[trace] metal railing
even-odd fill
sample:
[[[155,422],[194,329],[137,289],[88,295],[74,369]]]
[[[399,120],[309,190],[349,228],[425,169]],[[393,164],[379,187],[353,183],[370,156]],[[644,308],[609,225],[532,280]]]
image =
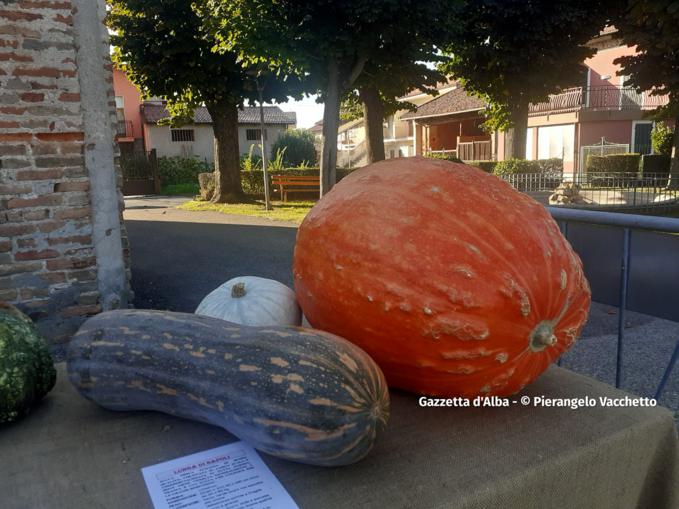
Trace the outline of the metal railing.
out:
[[[584,87],[576,87],[567,89],[560,93],[550,95],[547,101],[529,105],[529,115],[534,115],[557,111],[564,112],[582,109],[595,110],[653,110],[668,103],[668,95],[651,95],[650,91],[639,92],[631,87],[620,87],[612,86]]]
[[[630,253],[630,243],[632,230],[639,230],[679,234],[679,219],[650,216],[611,213],[552,207],[547,208],[559,225],[564,236],[569,239],[569,223],[580,223],[619,228],[623,230],[622,241],[622,252],[619,277],[620,284],[618,304],[619,310],[616,355],[615,380],[615,387],[620,388],[623,380],[622,363],[624,348],[625,324],[625,313],[627,309],[628,285],[631,264]],[[655,391],[654,398],[659,399],[679,358],[679,337]],[[561,359],[556,363],[561,364]]]
[[[679,208],[679,175],[671,175],[659,173],[642,174],[634,173],[592,172],[573,175],[564,175],[559,172],[544,172],[529,174],[508,174],[500,177],[519,191],[530,194],[533,198],[547,205],[555,205],[561,207],[594,208],[599,209],[606,208],[621,211],[628,209],[636,211],[654,211]]]
[[[118,120],[116,126],[116,135],[119,137],[127,137],[134,138],[134,133],[133,122],[125,120]]]

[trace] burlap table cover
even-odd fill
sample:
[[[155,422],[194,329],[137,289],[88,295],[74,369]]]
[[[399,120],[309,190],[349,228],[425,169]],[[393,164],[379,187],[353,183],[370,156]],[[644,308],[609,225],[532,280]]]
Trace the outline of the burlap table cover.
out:
[[[675,423],[669,411],[661,408],[586,408],[575,410],[514,405],[507,408],[420,408],[416,396],[393,392],[390,426],[370,456],[354,466],[329,469],[294,464],[263,455],[265,460],[301,508],[486,508],[616,508],[679,508],[679,452]],[[235,438],[218,428],[151,413],[116,413],[103,410],[80,397],[69,385],[62,364],[56,389],[28,419],[0,429],[0,506],[4,509],[56,509],[101,508],[142,509],[152,507],[139,468],[231,442]],[[621,397],[626,395],[612,387],[554,366],[522,394],[555,397]]]

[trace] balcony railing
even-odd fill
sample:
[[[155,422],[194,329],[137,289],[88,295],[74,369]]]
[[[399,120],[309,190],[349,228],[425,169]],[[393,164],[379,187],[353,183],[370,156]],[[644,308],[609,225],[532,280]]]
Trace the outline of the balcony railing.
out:
[[[585,109],[593,111],[605,111],[618,110],[622,111],[639,110],[653,110],[668,103],[668,97],[664,95],[651,95],[649,91],[639,92],[630,87],[603,86],[599,87],[577,87],[565,90],[561,93],[550,95],[548,101],[529,105],[529,115],[535,115],[553,112],[565,112]]]
[[[117,137],[121,137],[134,138],[133,122],[124,120],[118,120],[116,126],[116,133]]]

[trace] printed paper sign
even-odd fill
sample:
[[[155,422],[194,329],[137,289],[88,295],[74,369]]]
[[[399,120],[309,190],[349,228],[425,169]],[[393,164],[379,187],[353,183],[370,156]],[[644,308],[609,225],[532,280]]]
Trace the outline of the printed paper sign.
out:
[[[253,448],[243,442],[235,443],[143,468],[142,472],[155,509],[299,509],[290,496]]]

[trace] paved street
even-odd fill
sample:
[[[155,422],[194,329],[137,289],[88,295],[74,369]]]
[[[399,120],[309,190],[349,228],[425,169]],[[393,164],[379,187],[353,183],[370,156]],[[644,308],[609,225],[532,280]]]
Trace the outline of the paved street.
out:
[[[133,280],[136,307],[192,312],[204,295],[226,280],[239,275],[253,275],[276,279],[288,285],[292,283],[291,265],[296,231],[295,225],[261,219],[215,213],[181,211],[173,208],[186,198],[126,199],[128,208],[125,215],[132,248]],[[626,321],[625,352],[623,368],[623,388],[644,395],[652,395],[679,335],[679,324],[628,311]],[[615,357],[617,337],[617,309],[594,303],[583,337],[564,358],[563,366],[610,383],[614,383]],[[679,415],[679,367],[675,369],[662,401]]]

